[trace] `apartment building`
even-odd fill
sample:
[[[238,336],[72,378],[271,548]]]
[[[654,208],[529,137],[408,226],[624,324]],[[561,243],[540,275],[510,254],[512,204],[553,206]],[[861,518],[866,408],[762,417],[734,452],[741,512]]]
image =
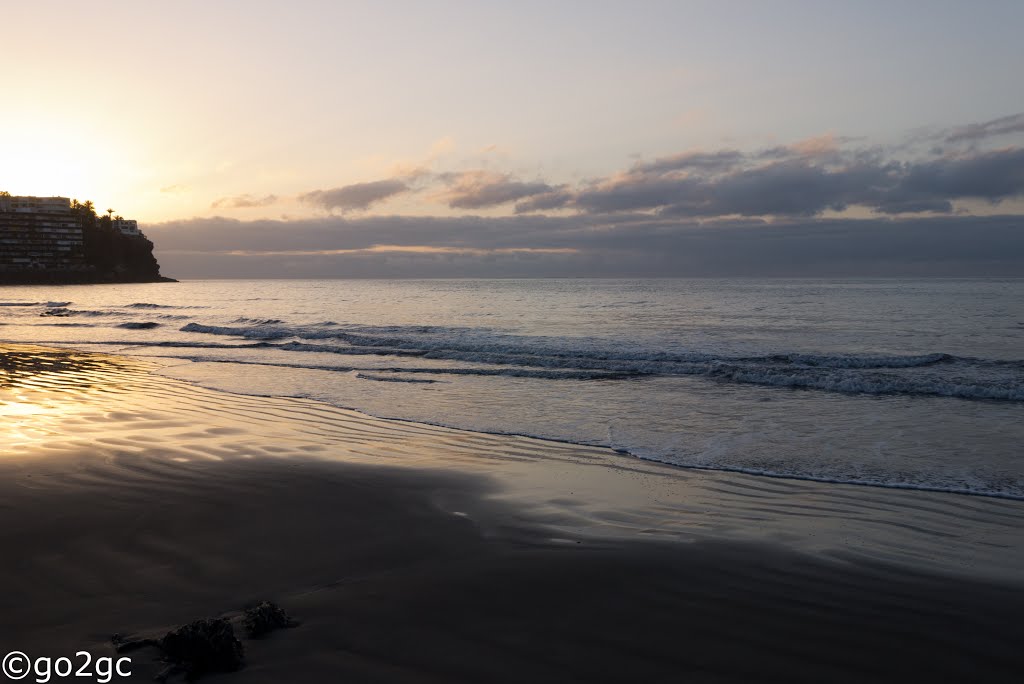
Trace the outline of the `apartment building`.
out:
[[[112,224],[113,228],[124,235],[137,236],[142,236],[136,220],[122,219],[113,219]]]
[[[77,270],[85,268],[83,248],[83,234],[81,220],[71,209],[70,199],[61,197],[0,196],[0,271],[51,270]]]

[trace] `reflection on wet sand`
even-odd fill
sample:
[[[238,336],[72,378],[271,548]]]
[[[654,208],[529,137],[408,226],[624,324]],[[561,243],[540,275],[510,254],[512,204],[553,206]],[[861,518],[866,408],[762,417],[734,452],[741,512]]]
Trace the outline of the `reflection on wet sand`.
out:
[[[519,681],[660,679],[687,669],[715,673],[723,680],[751,679],[768,667],[781,679],[815,681],[905,680],[909,672],[970,674],[981,661],[997,675],[1017,671],[1009,617],[1020,609],[1013,586],[1023,561],[1024,504],[1013,501],[824,484],[679,469],[624,457],[609,450],[376,419],[309,400],[230,395],[155,375],[147,365],[103,355],[19,345],[0,347],[0,548],[14,550],[0,566],[0,584],[20,589],[0,597],[0,643],[62,654],[82,648],[109,656],[111,633],[160,634],[198,617],[236,613],[252,601],[273,598],[304,620],[295,633],[252,646],[248,681],[327,681],[344,674],[383,681]],[[565,627],[535,639],[524,637],[550,625]],[[141,661],[137,672],[142,680],[157,670]],[[734,643],[743,643],[749,658],[735,658]]]
[[[415,423],[379,419],[305,399],[232,395],[151,374],[154,365],[108,355],[11,345],[1,348],[0,435],[7,456],[84,459],[99,457],[134,469],[142,462],[171,463],[265,459],[298,459],[435,469],[479,475],[497,482],[488,497],[515,504],[558,536],[636,537],[674,539],[721,537],[781,542],[799,549],[838,556],[921,564],[959,572],[983,572],[996,577],[1013,577],[1024,561],[1018,530],[1024,523],[1024,503],[937,493],[891,490],[682,469],[622,456],[609,450],[520,437],[475,433]]]
[[[28,345],[0,345],[0,387],[29,390],[51,388],[60,389],[100,387],[108,389],[118,385],[119,378],[130,372],[153,367],[151,365],[120,357]]]

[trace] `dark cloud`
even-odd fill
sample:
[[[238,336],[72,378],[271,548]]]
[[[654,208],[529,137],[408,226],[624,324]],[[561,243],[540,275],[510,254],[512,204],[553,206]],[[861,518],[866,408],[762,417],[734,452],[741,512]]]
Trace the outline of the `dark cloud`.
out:
[[[559,189],[531,196],[515,204],[515,212],[519,214],[543,211],[556,210],[564,208],[571,204],[574,197],[573,193],[567,190],[567,186],[563,186]]]
[[[976,198],[995,202],[1024,194],[1024,148],[1011,148],[956,157],[941,158],[928,162],[909,165],[893,192],[897,195],[913,198],[941,199]]]
[[[897,150],[906,153],[914,147],[853,147],[857,139],[827,134],[747,154],[735,149],[691,151],[635,163],[619,174],[591,180],[574,187],[552,184],[542,179],[526,181],[509,174],[480,169],[454,173],[434,173],[421,168],[401,177],[305,193],[298,199],[330,211],[364,210],[388,198],[416,189],[426,189],[453,209],[472,211],[512,205],[517,216],[568,209],[592,216],[639,212],[677,218],[756,217],[797,218],[860,207],[887,215],[952,213],[960,200],[983,200],[994,204],[1024,195],[1024,148],[980,149],[976,144],[949,154],[937,149],[922,159],[901,160],[891,157]],[[1024,130],[1024,113],[955,129],[946,139],[975,141],[990,136]],[[258,199],[247,195],[219,200],[213,206],[246,207],[263,205],[275,197]]]
[[[364,210],[374,204],[410,190],[409,186],[405,181],[397,179],[387,179],[378,181],[353,184],[326,190],[317,190],[305,193],[299,196],[300,201],[317,206],[328,211],[339,210],[343,211]]]
[[[951,143],[967,141],[975,141],[994,136],[1018,133],[1024,133],[1024,112],[984,122],[971,124],[954,129],[946,134],[945,140]]]
[[[960,129],[957,139],[971,145],[946,145],[949,152],[897,159],[897,151],[912,156],[912,148],[856,148],[851,140],[824,136],[748,154],[729,149],[690,152],[632,164],[620,173],[569,187],[486,170],[438,174],[423,170],[391,179],[305,193],[299,199],[330,211],[364,209],[395,195],[422,189],[454,209],[475,210],[514,205],[514,215],[497,217],[471,216],[323,216],[314,219],[244,222],[225,218],[197,219],[144,227],[166,272],[177,277],[491,277],[619,276],[1024,276],[1024,216],[972,216],[965,213],[971,201],[995,204],[1024,197],[1024,147],[986,148],[975,142],[989,136],[1016,131],[1015,116]],[[214,206],[262,206],[277,198],[243,195],[220,199]],[[877,214],[873,219],[823,219],[823,215],[852,208]]]
[[[563,203],[593,214],[629,211],[658,211],[675,216],[703,217],[718,216],[815,216],[827,210],[840,211],[852,206],[863,206],[886,214],[951,211],[955,200],[980,199],[995,203],[1024,195],[1024,147],[942,157],[922,162],[886,161],[870,151],[845,154],[841,163],[822,163],[813,157],[791,158],[767,163],[755,162],[719,175],[656,173],[635,168],[626,174],[585,187]]]
[[[592,185],[578,192],[572,203],[579,208],[590,213],[610,213],[652,209],[673,205],[688,206],[695,208],[694,215],[700,215],[699,207],[705,206],[709,201],[707,195],[710,184],[707,180],[698,178],[654,175],[650,174],[629,174],[612,180]]]
[[[712,184],[709,190],[711,198],[710,206],[701,207],[704,215],[722,215],[735,214],[751,216],[767,215],[786,216],[811,216],[828,209],[841,210],[850,203],[851,191],[855,189],[861,172],[844,170],[834,171],[804,162],[780,162],[748,170],[740,171]]]
[[[950,216],[909,219],[796,219],[769,223],[752,219],[697,222],[645,214],[581,215],[566,216],[458,217],[371,217],[352,219],[337,216],[293,221],[239,221],[222,218],[150,225],[143,228],[157,245],[157,256],[168,275],[184,278],[217,277],[469,277],[594,276],[617,277],[656,276],[1024,276],[1024,219],[1014,216]]]
[[[575,198],[575,205],[591,213],[656,210],[676,216],[704,217],[738,215],[747,216],[812,216],[829,209],[840,210],[850,205],[871,199],[878,185],[884,182],[888,171],[884,166],[855,166],[834,170],[805,161],[792,160],[759,165],[712,178],[695,176],[629,175],[581,191]]]
[[[529,197],[553,192],[557,189],[543,182],[526,182],[520,181],[506,174],[499,174],[481,170],[476,170],[453,174],[442,174],[437,177],[449,187],[440,195],[450,207],[462,209],[479,209],[493,207]]]
[[[1007,199],[1024,196],[1024,148],[1014,147],[996,150],[972,149],[921,160],[902,161],[888,157],[881,147],[846,148],[856,139],[824,135],[746,155],[734,149],[685,153],[636,164],[620,175],[590,182],[571,193],[566,190],[520,203],[517,212],[569,207],[594,215],[598,214],[643,211],[678,217],[753,216],[808,217],[858,206],[886,214],[951,213],[957,200],[980,199],[996,204]],[[963,127],[948,136],[949,140],[975,140],[994,135],[1024,131],[1024,113]]]
[[[277,202],[278,197],[272,194],[261,197],[257,197],[249,194],[244,194],[235,196],[219,198],[211,204],[211,208],[246,208],[261,207],[271,205]]]
[[[689,152],[655,159],[654,161],[637,163],[632,169],[633,173],[651,173],[660,174],[675,171],[689,171],[694,170],[706,173],[725,171],[736,167],[745,160],[745,156],[737,150],[721,150],[713,152]]]

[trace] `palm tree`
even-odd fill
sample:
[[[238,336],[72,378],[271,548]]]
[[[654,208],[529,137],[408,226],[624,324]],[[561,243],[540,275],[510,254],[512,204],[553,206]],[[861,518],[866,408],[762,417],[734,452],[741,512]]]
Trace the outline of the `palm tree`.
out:
[[[112,216],[115,210],[111,208],[108,208],[107,213],[108,213],[108,217],[111,217],[112,219]]]

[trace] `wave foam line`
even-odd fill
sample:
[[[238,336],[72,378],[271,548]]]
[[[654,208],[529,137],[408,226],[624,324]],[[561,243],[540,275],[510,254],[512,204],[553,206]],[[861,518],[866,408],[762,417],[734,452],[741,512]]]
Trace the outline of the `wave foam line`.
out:
[[[305,331],[306,339],[343,339],[348,345],[314,344],[305,341],[271,342],[286,336],[294,337],[304,329],[268,326],[234,328],[190,323],[180,330],[258,339],[285,351],[302,351],[348,355],[376,355],[417,356],[425,359],[535,368],[556,368],[576,371],[618,373],[625,377],[648,375],[680,375],[703,376],[723,382],[824,391],[845,394],[929,396],[991,401],[1024,401],[1024,377],[1015,372],[1024,366],[1023,362],[976,359],[940,353],[899,356],[782,354],[736,357],[699,353],[671,354],[663,352],[620,352],[560,349],[553,353],[541,353],[538,347],[499,343],[467,344],[444,340],[417,340],[389,337],[375,338],[366,346],[367,336],[336,331]],[[955,368],[957,373],[922,375],[899,374],[895,371]],[[985,377],[977,371],[992,368],[1004,370],[1004,378]],[[506,368],[494,375],[515,375]]]
[[[296,399],[308,400],[392,423],[424,428],[428,427],[448,429],[475,434],[505,437],[518,437],[567,446],[595,447],[608,449],[622,456],[688,470],[734,473],[780,480],[815,482],[819,483],[900,490],[910,490],[975,497],[1024,501],[1024,493],[1009,492],[979,488],[946,486],[900,481],[890,481],[834,477],[713,464],[682,463],[599,441],[573,440],[517,431],[487,430],[470,428],[438,421],[416,420],[372,413],[364,409],[326,401],[319,397],[303,395],[290,395]],[[274,394],[205,388],[200,381],[179,379],[183,382],[209,390],[242,396],[267,397],[280,397]]]

